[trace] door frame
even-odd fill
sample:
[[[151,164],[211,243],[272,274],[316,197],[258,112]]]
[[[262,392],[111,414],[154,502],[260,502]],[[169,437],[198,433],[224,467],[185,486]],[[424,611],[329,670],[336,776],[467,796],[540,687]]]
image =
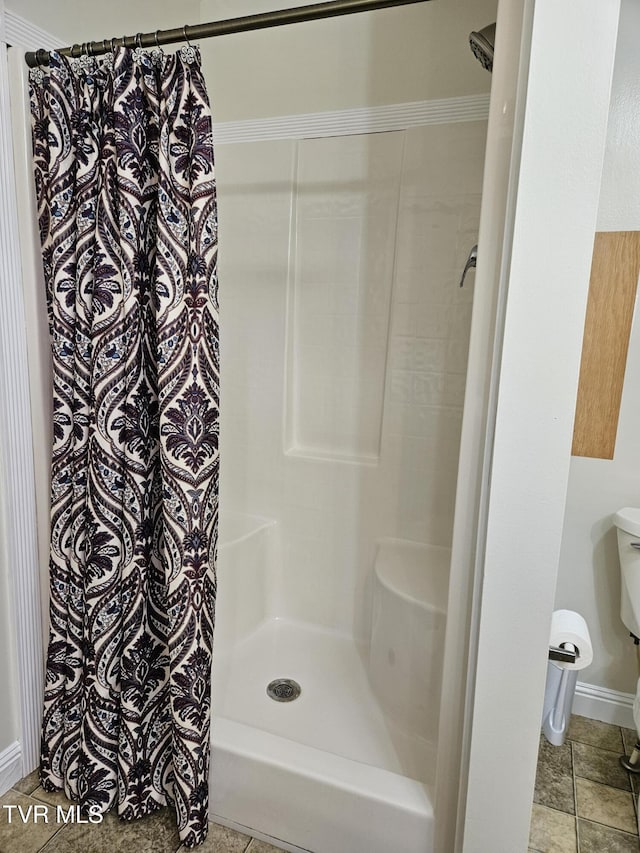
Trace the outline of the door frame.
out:
[[[16,695],[16,713],[22,775],[32,772],[39,762],[44,665],[40,595],[40,579],[35,492],[35,473],[27,346],[27,336],[38,331],[27,327],[23,286],[19,227],[20,209],[17,198],[13,135],[16,114],[13,79],[16,57],[10,46],[19,47],[18,53],[42,43],[60,44],[59,39],[47,39],[49,35],[5,7],[0,0],[0,208],[0,274],[3,302],[0,314],[0,446],[0,493],[3,499],[3,519],[5,531],[4,556],[7,562],[10,596],[12,642],[10,652]],[[23,60],[21,73],[25,73]]]
[[[572,434],[592,252],[597,216],[621,0],[500,0],[476,282],[496,304],[493,335],[485,305],[474,313],[460,465],[453,550],[450,606],[459,592],[455,579],[472,586],[469,624],[456,625],[449,615],[448,631],[468,627],[468,661],[455,847],[437,847],[470,853],[510,853],[527,850],[545,685],[550,624],[553,611],[570,462]],[[447,646],[445,668],[455,673],[454,643]],[[458,568],[474,560],[475,568],[465,577]],[[490,353],[491,366],[480,361]]]

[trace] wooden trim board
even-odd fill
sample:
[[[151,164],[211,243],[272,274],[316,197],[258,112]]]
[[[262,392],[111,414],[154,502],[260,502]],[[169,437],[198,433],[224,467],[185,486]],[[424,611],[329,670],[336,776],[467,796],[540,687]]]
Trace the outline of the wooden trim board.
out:
[[[572,455],[613,460],[626,363],[640,266],[640,231],[621,231],[617,232],[598,232],[595,236],[574,427]]]

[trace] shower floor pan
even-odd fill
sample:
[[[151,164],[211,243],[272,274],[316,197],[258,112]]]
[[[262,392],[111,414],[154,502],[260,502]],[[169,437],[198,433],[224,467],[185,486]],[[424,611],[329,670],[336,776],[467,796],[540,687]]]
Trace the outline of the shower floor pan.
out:
[[[432,850],[433,811],[430,778],[435,761],[431,746],[393,730],[375,700],[355,644],[350,637],[287,620],[273,619],[265,622],[227,654],[214,655],[214,722],[212,731],[211,820],[264,837],[286,850],[309,850],[315,853],[428,853]],[[301,687],[301,695],[292,702],[276,702],[266,694],[267,684],[278,678],[293,678]]]

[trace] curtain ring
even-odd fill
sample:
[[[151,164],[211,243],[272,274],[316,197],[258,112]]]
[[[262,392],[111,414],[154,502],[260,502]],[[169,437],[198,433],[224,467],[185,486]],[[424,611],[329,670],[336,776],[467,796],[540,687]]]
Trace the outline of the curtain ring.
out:
[[[155,33],[155,40],[156,46],[159,50],[160,48],[160,46],[158,36],[159,30],[156,30]]]
[[[94,53],[93,42],[88,42],[87,45],[87,55],[91,57],[95,54]]]
[[[141,41],[142,37],[142,33],[138,32],[135,37],[136,41],[136,46],[138,50],[142,49]]]
[[[116,38],[114,37],[112,37],[110,41],[110,47],[112,54],[113,52],[114,54],[116,45],[115,44]]]
[[[81,46],[81,56],[84,55],[88,55],[87,52],[87,43],[85,42],[83,42]]]
[[[187,25],[184,25],[182,29],[183,33],[184,40],[187,42],[188,47],[192,48],[192,46],[186,31],[187,29]]]

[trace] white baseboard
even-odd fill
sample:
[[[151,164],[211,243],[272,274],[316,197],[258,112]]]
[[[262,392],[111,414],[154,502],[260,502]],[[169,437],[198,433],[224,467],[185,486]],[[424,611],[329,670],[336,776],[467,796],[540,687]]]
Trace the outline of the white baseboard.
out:
[[[572,712],[575,714],[629,728],[635,728],[632,711],[635,695],[609,689],[581,682],[577,682]]]
[[[15,741],[0,753],[0,795],[2,795],[18,781],[22,778],[22,752],[20,742]]]

